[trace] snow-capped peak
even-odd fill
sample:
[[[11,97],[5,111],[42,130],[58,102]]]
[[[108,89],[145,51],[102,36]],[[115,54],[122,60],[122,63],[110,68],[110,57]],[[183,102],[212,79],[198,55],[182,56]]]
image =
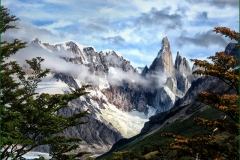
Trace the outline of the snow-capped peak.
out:
[[[70,46],[74,44],[76,44],[81,51],[83,51],[83,49],[85,46],[81,44],[80,44],[77,42],[73,40],[70,40],[66,41],[60,42],[49,44],[55,46],[56,45],[60,46],[58,45],[62,46],[66,51],[69,47]]]
[[[165,52],[165,48],[168,48],[168,40],[167,35],[163,37],[165,38],[162,39],[161,49],[158,53],[157,58],[160,58],[163,52],[164,53]]]

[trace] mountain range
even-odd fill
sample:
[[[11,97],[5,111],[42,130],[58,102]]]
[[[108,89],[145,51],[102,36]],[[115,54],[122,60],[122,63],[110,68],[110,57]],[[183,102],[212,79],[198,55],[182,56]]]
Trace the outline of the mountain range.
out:
[[[23,60],[37,55],[43,57],[45,60],[42,67],[51,68],[51,73],[38,85],[37,93],[66,94],[71,92],[85,84],[89,84],[93,85],[87,91],[90,93],[72,101],[67,105],[70,106],[61,110],[56,114],[62,114],[68,116],[74,113],[83,111],[89,109],[90,115],[82,119],[89,123],[76,127],[72,127],[65,131],[65,135],[73,137],[79,137],[83,140],[79,145],[81,151],[88,151],[94,154],[100,155],[110,150],[112,146],[122,138],[130,138],[142,132],[149,131],[161,124],[155,123],[159,117],[164,119],[164,115],[170,110],[187,104],[191,102],[199,91],[198,84],[205,82],[204,77],[193,75],[191,70],[195,70],[198,66],[195,66],[191,69],[187,60],[178,51],[174,64],[173,62],[170,44],[166,35],[162,41],[162,45],[151,65],[140,68],[134,68],[129,61],[116,51],[112,50],[105,50],[98,53],[93,46],[84,46],[74,41],[70,41],[51,44],[42,42],[37,38],[29,43],[27,48],[21,51],[22,63],[26,71],[29,69],[24,65]],[[43,146],[36,149],[37,151],[48,152],[48,146]],[[226,48],[229,54],[237,47],[232,44]],[[17,58],[21,63],[21,58]]]

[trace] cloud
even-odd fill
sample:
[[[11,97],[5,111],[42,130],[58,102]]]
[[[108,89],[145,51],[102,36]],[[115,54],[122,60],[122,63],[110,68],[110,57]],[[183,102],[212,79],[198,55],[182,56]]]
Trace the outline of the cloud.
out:
[[[239,5],[239,0],[201,0],[203,1],[195,0],[186,0],[190,3],[193,4],[197,4],[204,3],[208,4],[212,6],[214,6],[218,8],[221,8],[229,6],[232,7],[238,7]]]
[[[85,18],[78,20],[77,25],[74,27],[77,27],[82,34],[95,37],[106,36],[110,37],[114,35],[115,35],[114,31],[114,25],[113,27],[112,21],[110,21],[104,18],[99,17],[97,18]]]
[[[23,41],[30,41],[36,38],[37,37],[41,39],[52,39],[55,35],[49,30],[43,28],[39,28],[28,23],[20,22],[15,22],[11,24],[18,26],[16,27],[19,29],[10,29],[6,31],[6,32],[1,35],[2,40],[12,41],[14,39],[19,39]]]
[[[208,13],[205,11],[198,13],[196,17],[198,19],[203,20],[207,20],[208,18]]]
[[[106,37],[106,38],[104,37],[100,38],[104,41],[105,41],[110,44],[118,46],[123,46],[125,41],[121,36],[116,36],[112,37]]]
[[[191,9],[187,6],[184,6],[178,5],[176,12],[177,13],[182,14],[180,15],[185,15],[188,10],[189,10]]]
[[[131,6],[124,6],[127,4],[122,5],[121,3],[122,6],[118,5],[119,4],[114,4],[114,6],[112,7],[107,5],[103,7],[99,8],[98,14],[107,16],[109,18],[107,19],[123,18],[127,18],[131,15],[137,14],[136,13],[136,11],[131,9]],[[118,2],[120,2],[119,0]]]
[[[161,10],[158,10],[154,8],[153,7],[149,13],[142,13],[140,17],[137,19],[136,24],[138,26],[142,27],[157,26],[161,26],[168,30],[169,29],[175,29],[182,28],[182,23],[181,19],[182,17],[181,15],[176,13],[172,14],[171,15],[169,11],[172,8],[168,7]]]
[[[96,32],[100,32],[100,33],[104,32],[108,32],[109,30],[107,28],[99,26],[100,25],[93,24],[89,24],[84,28],[87,30],[91,30],[92,33],[92,31]]]
[[[185,45],[189,45],[189,43],[202,47],[208,47],[214,45],[222,46],[226,46],[227,45],[227,41],[220,35],[212,32],[212,30],[209,30],[209,31],[201,33],[196,33],[194,37],[189,37],[182,35],[177,38],[176,43],[181,47]]]
[[[205,33],[217,26],[225,26],[238,31],[238,25],[237,20],[239,19],[238,8],[238,0],[190,0],[184,1],[166,0],[162,1],[156,0],[133,0],[127,3],[119,0],[114,1],[110,0],[84,0],[80,1],[72,0],[67,1],[61,0],[26,1],[18,0],[8,0],[1,3],[5,6],[10,9],[10,13],[20,18],[19,24],[22,23],[28,24],[20,26],[18,30],[10,30],[7,37],[7,33],[1,34],[2,38],[11,40],[17,38],[26,41],[39,37],[42,41],[51,43],[65,41],[71,39],[85,45],[90,45],[95,47],[98,52],[107,48],[120,51],[125,50],[122,54],[130,60],[132,64],[139,66],[140,64],[149,65],[153,61],[148,57],[155,57],[159,50],[158,45],[164,35],[168,35],[169,39],[173,41],[176,39],[176,43],[171,43],[171,50],[177,51],[179,46],[182,46],[181,50],[188,51],[193,54],[196,48],[201,48],[208,46],[208,42],[198,42],[199,38],[194,35],[201,31]],[[204,48],[206,53],[211,48],[219,49],[219,46],[211,42],[210,48]],[[132,55],[132,50],[137,50],[145,56]],[[191,50],[185,43],[193,46]],[[217,40],[217,44],[223,44],[224,41],[218,42]],[[186,34],[180,35],[184,29]]]
[[[74,24],[70,21],[66,20],[60,20],[58,21],[48,25],[43,26],[49,30],[51,30],[65,27]]]
[[[121,69],[120,68],[116,68],[110,67],[107,77],[108,81],[111,85],[118,86],[120,86],[124,80],[130,83],[134,83],[140,85],[145,88],[150,88],[154,87],[154,88],[158,87],[162,87],[166,81],[167,77],[168,76],[164,73],[149,74],[145,77],[144,78],[140,75],[132,70],[125,72]]]

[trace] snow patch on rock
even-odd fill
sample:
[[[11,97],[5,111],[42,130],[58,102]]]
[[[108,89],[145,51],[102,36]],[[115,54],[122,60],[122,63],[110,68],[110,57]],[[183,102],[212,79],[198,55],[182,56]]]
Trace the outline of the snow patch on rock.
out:
[[[165,91],[166,91],[170,98],[171,98],[172,102],[175,102],[175,98],[176,98],[174,93],[166,86],[163,87]]]

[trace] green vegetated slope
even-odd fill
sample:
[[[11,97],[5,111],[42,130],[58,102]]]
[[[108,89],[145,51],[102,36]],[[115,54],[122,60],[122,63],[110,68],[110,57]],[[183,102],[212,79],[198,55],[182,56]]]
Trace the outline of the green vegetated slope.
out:
[[[207,119],[215,119],[224,118],[225,114],[216,109],[206,106],[200,110],[190,116],[178,120],[172,123],[168,124],[161,128],[151,134],[146,133],[140,137],[118,149],[113,152],[108,154],[100,159],[120,159],[124,158],[124,160],[131,159],[164,159],[164,156],[169,155],[174,155],[174,151],[169,150],[167,149],[169,145],[174,139],[163,137],[160,135],[165,132],[170,132],[174,134],[178,134],[179,135],[188,137],[201,134],[202,135],[212,135],[214,128],[206,127],[197,124],[194,120],[195,117],[199,117]],[[181,159],[195,159],[192,157],[186,157]],[[221,136],[218,136],[219,140],[221,139]],[[219,134],[223,136],[225,133]]]

